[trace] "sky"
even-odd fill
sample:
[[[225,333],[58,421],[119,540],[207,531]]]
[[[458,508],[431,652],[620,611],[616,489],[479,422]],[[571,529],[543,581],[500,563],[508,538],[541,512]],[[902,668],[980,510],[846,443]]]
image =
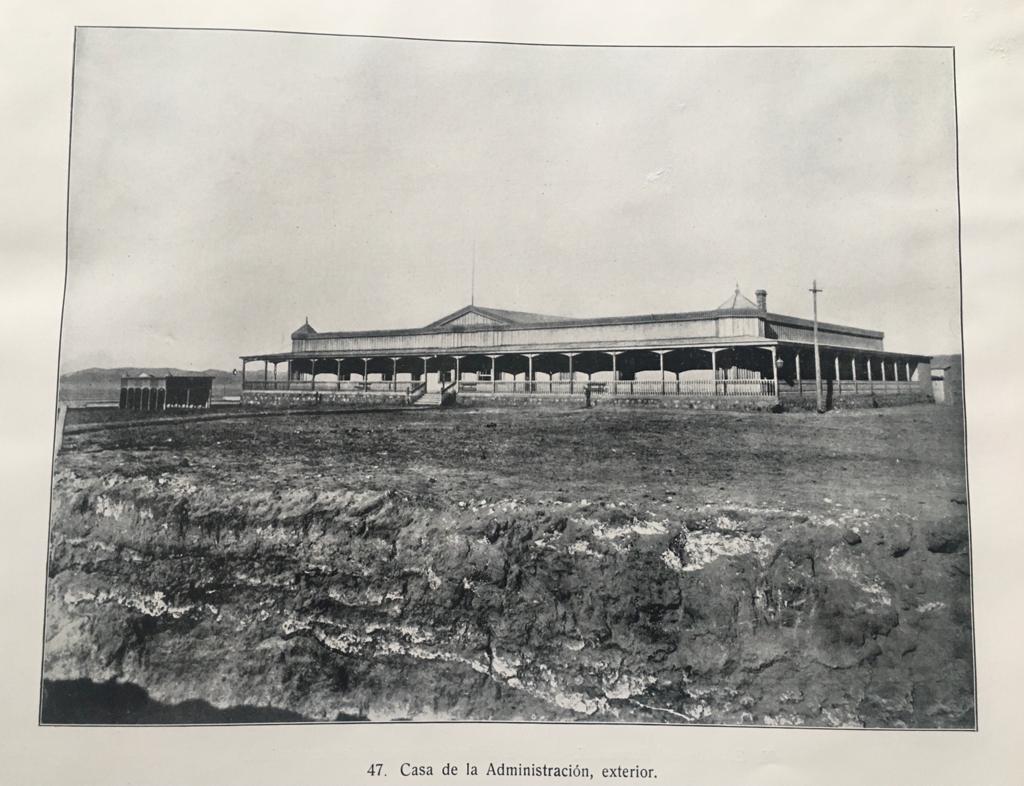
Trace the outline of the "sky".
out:
[[[69,205],[68,272],[62,339],[62,373],[99,365],[237,369],[239,355],[288,350],[288,335],[307,318],[320,331],[422,326],[468,303],[475,257],[475,300],[479,305],[579,317],[701,310],[717,307],[738,285],[748,297],[763,287],[772,311],[810,318],[812,279],[818,279],[821,320],[885,331],[887,349],[931,355],[960,351],[956,154],[951,51],[944,49],[806,49],[547,47],[219,31],[79,29],[76,40]]]

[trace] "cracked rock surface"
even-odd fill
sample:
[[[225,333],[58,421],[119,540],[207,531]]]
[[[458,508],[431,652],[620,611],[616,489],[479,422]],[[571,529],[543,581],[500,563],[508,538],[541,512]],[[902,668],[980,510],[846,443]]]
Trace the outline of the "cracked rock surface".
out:
[[[199,701],[223,710],[241,706],[271,708],[287,719],[531,719],[891,727],[972,727],[974,722],[968,533],[961,419],[950,407],[923,406],[830,415],[601,411],[446,411],[309,416],[177,424],[69,435],[55,467],[43,673],[51,697],[73,681],[137,686],[166,706]]]

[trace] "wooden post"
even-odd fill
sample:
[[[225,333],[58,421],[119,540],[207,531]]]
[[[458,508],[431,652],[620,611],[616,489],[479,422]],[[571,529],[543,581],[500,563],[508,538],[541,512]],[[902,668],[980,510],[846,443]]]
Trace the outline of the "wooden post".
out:
[[[398,389],[397,378],[397,362],[398,358],[392,357],[393,370],[392,375],[392,384],[391,389],[395,391],[399,390]]]
[[[771,348],[773,374],[774,394],[777,398],[779,395],[779,383],[778,376],[777,353],[776,346],[772,345]]]
[[[265,391],[267,387],[268,377],[268,361],[264,358],[264,380],[263,378],[264,383],[263,387]]]
[[[710,350],[711,354],[713,381],[713,395],[718,396],[718,390],[717,359],[717,353],[720,349]]]
[[[666,392],[665,377],[664,356],[664,352],[658,352],[659,358],[659,364],[661,379],[661,395],[665,396]]]
[[[819,413],[825,412],[822,397],[821,382],[820,353],[818,335],[817,296],[822,290],[817,287],[816,278],[812,283],[811,289],[813,302],[813,338],[815,365],[816,406]]]
[[[242,389],[245,390],[246,388],[246,360],[242,358],[241,371],[241,375]]]
[[[461,376],[460,361],[462,356],[455,356],[455,376],[456,390],[458,390],[458,384],[461,380]]]
[[[873,393],[873,382],[872,359],[870,355],[866,357],[867,377],[869,384],[869,393]]]
[[[534,386],[533,382],[534,378],[533,365],[533,354],[527,354],[528,360],[527,386],[527,392],[534,393]]]
[[[612,393],[614,396],[617,392],[618,373],[617,368],[617,353],[611,351],[612,363]]]
[[[496,358],[495,354],[490,356],[491,362],[491,372],[492,392],[492,396],[496,391]]]
[[[573,363],[574,353],[567,353],[568,357],[569,369],[569,381],[570,383],[569,388],[570,396],[574,391],[574,378]]]
[[[315,390],[316,363],[316,359],[314,357],[311,361],[311,390]]]
[[[798,395],[803,396],[800,357],[800,352],[798,348],[795,355],[795,367],[796,381],[798,389]]]

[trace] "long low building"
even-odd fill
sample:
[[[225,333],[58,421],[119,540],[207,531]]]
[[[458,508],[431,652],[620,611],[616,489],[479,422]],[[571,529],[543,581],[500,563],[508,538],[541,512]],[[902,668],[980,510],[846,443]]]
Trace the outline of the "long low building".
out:
[[[181,408],[199,408],[208,409],[211,404],[213,376],[205,375],[187,375],[179,376],[171,374],[156,376],[143,372],[136,375],[126,375],[121,377],[119,407],[123,409],[150,411]]]
[[[444,389],[472,395],[584,395],[589,382],[591,394],[623,397],[747,397],[814,396],[815,364],[812,321],[768,311],[766,291],[758,289],[754,303],[737,290],[722,305],[707,311],[579,319],[469,305],[420,328],[361,331],[318,332],[307,321],[291,335],[291,352],[242,355],[243,398],[252,393],[399,393],[411,396]],[[829,323],[818,323],[820,372],[830,395],[930,393],[929,356],[886,352],[883,332]],[[254,361],[264,364],[254,375],[248,365]]]

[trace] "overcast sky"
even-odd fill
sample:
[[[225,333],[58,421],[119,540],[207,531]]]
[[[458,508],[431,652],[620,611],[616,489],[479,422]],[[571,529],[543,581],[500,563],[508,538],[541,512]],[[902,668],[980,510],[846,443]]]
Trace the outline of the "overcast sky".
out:
[[[240,354],[287,350],[289,333],[307,317],[318,331],[422,326],[468,302],[475,245],[477,304],[583,317],[714,308],[739,284],[746,295],[764,287],[772,311],[810,317],[810,280],[818,277],[821,319],[885,331],[887,349],[932,354],[960,351],[954,119],[951,52],[938,49],[673,49],[540,47],[230,32],[80,29],[76,46],[70,201],[69,265],[61,370],[120,365],[236,368]]]

